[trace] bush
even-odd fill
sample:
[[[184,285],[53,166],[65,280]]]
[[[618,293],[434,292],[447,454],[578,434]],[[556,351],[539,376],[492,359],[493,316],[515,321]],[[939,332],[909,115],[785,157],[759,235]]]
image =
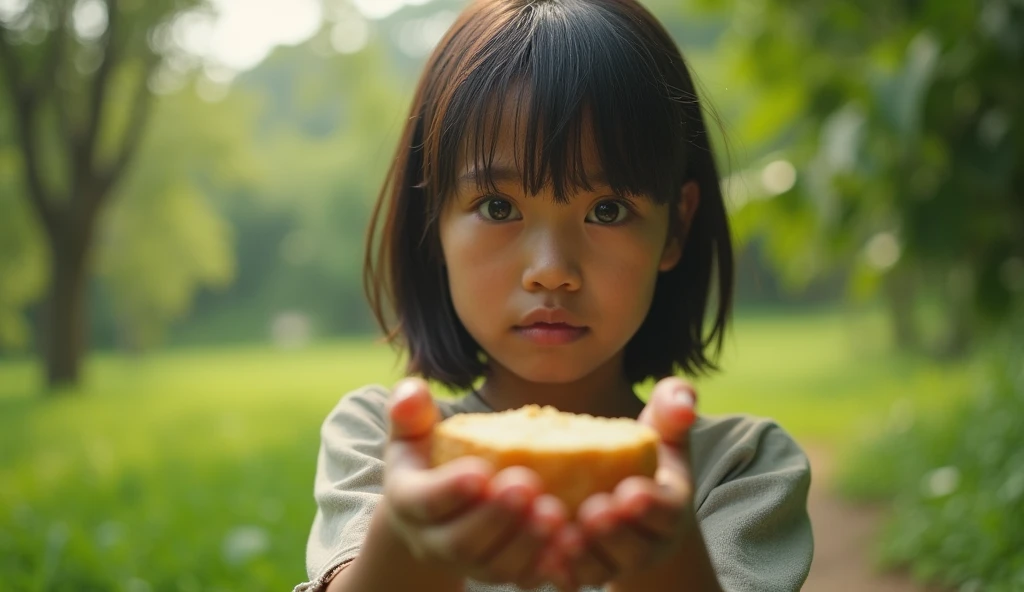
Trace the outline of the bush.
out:
[[[915,422],[909,409],[895,408],[894,420],[881,436],[859,450],[843,470],[839,481],[843,492],[855,498],[891,501],[892,514],[883,531],[878,553],[884,567],[908,566],[916,578],[966,590],[1024,590],[1024,347],[1009,340],[984,371],[984,379],[959,408],[929,421]]]

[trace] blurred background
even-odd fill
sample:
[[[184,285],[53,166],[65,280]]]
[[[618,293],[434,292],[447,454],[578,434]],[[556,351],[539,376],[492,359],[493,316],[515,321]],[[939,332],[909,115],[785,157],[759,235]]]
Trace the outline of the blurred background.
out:
[[[313,514],[312,485],[321,421],[343,393],[367,383],[389,384],[402,375],[400,359],[378,341],[360,283],[365,227],[424,59],[464,5],[461,0],[0,0],[0,590],[283,591],[304,580],[304,545]],[[1024,323],[1024,4],[1018,0],[646,0],[683,49],[721,126],[715,131],[739,253],[737,318],[717,374],[696,379],[705,413],[745,412],[774,417],[805,446],[815,469],[811,498],[818,550],[807,590],[1024,590]]]

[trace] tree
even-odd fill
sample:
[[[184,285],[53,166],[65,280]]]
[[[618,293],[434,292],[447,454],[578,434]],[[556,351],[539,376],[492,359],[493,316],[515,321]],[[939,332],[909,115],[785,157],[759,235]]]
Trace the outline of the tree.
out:
[[[764,237],[776,263],[794,279],[806,280],[838,268],[846,272],[852,292],[868,293],[880,287],[889,305],[897,341],[913,346],[921,340],[916,316],[925,294],[935,302],[946,331],[934,350],[948,355],[966,351],[976,330],[1007,316],[1024,295],[1024,93],[1019,73],[1024,71],[1024,6],[1003,0],[863,2],[775,0],[752,0],[729,4],[735,17],[720,49],[733,66],[733,80],[749,97],[737,128],[765,157],[752,182],[754,198],[778,193],[772,200],[747,199],[737,215],[738,225]],[[787,161],[800,169],[795,182],[777,183]]]
[[[22,192],[42,230],[49,262],[49,282],[43,311],[44,327],[40,345],[45,359],[47,383],[52,387],[76,384],[87,341],[87,290],[99,218],[139,151],[154,97],[149,82],[163,58],[154,42],[156,32],[180,11],[194,8],[199,3],[170,0],[84,0],[35,0],[9,14],[0,14],[0,67],[13,135],[21,161]]]

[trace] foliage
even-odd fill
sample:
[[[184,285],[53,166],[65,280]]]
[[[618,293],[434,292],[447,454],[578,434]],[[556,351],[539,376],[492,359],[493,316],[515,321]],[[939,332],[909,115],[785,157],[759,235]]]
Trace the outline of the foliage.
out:
[[[231,230],[211,196],[249,183],[250,170],[255,166],[245,150],[243,133],[256,108],[244,97],[236,97],[215,105],[204,104],[194,92],[181,92],[159,98],[141,157],[119,188],[121,199],[115,199],[101,227],[97,258],[97,274],[107,286],[121,345],[137,350],[158,345],[168,324],[185,316],[194,294],[200,287],[222,288],[233,278],[234,264]]]
[[[29,360],[0,361],[0,579],[8,590],[286,590],[303,579],[303,551],[313,515],[312,485],[320,423],[342,393],[368,383],[390,384],[402,374],[390,349],[364,339],[321,344],[301,351],[282,351],[260,346],[165,350],[143,358],[99,353],[90,359],[86,396],[49,401],[34,397],[39,381]],[[863,332],[864,317],[852,322],[834,313],[789,317],[740,317],[723,375],[700,383],[702,409],[709,414],[748,411],[770,414],[800,439],[840,443],[871,423],[877,408],[898,392],[911,392],[921,407],[948,406],[938,385],[962,382],[960,370],[908,364],[875,364],[865,373],[861,362],[882,360],[888,351]]]
[[[851,295],[865,296],[884,286],[897,315],[912,317],[919,292],[930,292],[948,325],[950,348],[960,346],[989,319],[1001,319],[1024,294],[1024,116],[1024,88],[1018,73],[1024,70],[1024,45],[1018,32],[1024,27],[1024,5],[1003,0],[863,2],[778,0],[704,2],[732,8],[734,18],[719,47],[733,74],[732,81],[746,100],[737,104],[738,118],[732,125],[761,160],[736,193],[737,227],[764,240],[772,260],[796,286],[837,268],[846,275]],[[798,167],[795,183],[782,164],[788,160]]]
[[[1024,433],[1020,428],[1020,418],[1024,416],[1024,349],[1018,340],[999,350],[972,397],[952,409],[922,421],[914,421],[906,406],[900,408],[888,430],[866,447],[858,451],[840,480],[845,492],[859,498],[892,500],[892,516],[884,532],[879,551],[884,565],[909,565],[918,578],[970,590],[1018,590],[1024,587],[1024,533],[1019,526],[1024,523]]]

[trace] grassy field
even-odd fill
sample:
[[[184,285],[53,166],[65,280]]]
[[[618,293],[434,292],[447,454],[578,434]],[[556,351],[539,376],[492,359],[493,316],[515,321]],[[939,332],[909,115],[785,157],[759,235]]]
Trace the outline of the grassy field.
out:
[[[320,344],[300,351],[280,351],[263,346],[168,351],[141,358],[100,354],[89,361],[86,387],[61,398],[42,399],[37,365],[27,359],[0,362],[0,586],[11,591],[73,590],[176,591],[284,591],[303,579],[305,539],[314,510],[311,493],[320,421],[344,392],[370,382],[389,384],[401,375],[390,349],[362,340]],[[697,381],[704,413],[746,412],[774,417],[801,441],[847,447],[887,423],[945,408],[965,393],[971,372],[962,367],[939,367],[891,354],[884,346],[884,328],[878,318],[824,313],[796,316],[748,315],[738,318],[718,376]]]

